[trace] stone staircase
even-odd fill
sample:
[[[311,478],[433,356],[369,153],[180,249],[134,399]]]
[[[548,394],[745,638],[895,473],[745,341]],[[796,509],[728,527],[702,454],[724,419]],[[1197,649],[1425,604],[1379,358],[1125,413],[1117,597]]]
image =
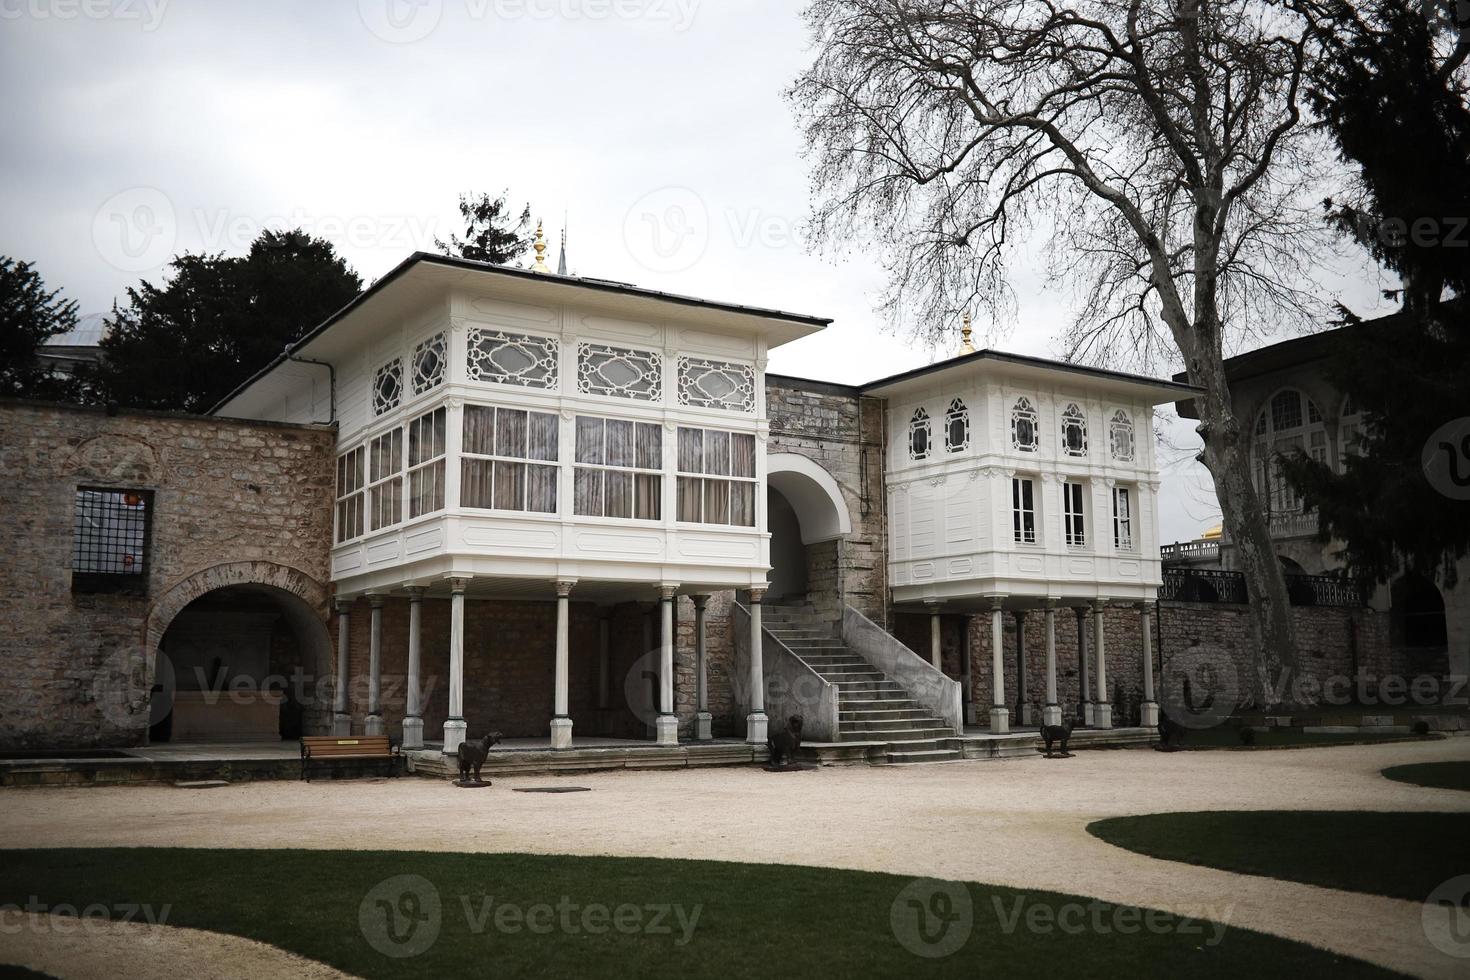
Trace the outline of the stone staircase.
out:
[[[763,605],[763,627],[815,672],[838,688],[839,742],[803,747],[803,755],[822,761],[850,761],[881,758],[891,765],[956,761],[963,757],[954,729],[910,697],[909,692],[850,650],[810,605],[784,603]]]

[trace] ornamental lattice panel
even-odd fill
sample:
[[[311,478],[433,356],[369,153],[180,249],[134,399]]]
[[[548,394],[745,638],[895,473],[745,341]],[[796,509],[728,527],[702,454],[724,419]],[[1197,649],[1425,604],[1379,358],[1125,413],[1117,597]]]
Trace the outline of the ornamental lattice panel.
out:
[[[447,357],[447,335],[443,332],[439,332],[416,346],[411,361],[411,383],[414,395],[423,394],[444,382]]]
[[[559,343],[556,339],[473,326],[468,332],[467,357],[467,373],[470,380],[554,390],[559,386]]]
[[[374,379],[373,392],[373,410],[375,415],[381,415],[397,407],[401,401],[403,391],[402,362],[398,357],[378,368]]]
[[[714,408],[749,413],[755,410],[755,371],[750,365],[684,356],[678,359],[678,400],[681,405],[704,408]]]
[[[662,386],[662,355],[654,352],[583,342],[578,347],[578,390],[585,394],[594,394],[653,402],[660,401]]]

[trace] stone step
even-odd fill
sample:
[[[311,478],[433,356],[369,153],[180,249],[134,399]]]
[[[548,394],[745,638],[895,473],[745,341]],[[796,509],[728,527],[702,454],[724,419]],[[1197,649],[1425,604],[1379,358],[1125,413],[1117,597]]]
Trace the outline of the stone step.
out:
[[[910,721],[925,720],[931,717],[921,707],[909,708],[879,709],[839,710],[839,723],[869,721],[873,722],[894,721]]]
[[[839,730],[844,732],[849,731],[869,731],[890,733],[905,732],[912,730],[919,731],[942,730],[954,734],[942,719],[931,717],[912,718],[839,720]]]
[[[866,665],[858,664],[849,665],[810,665],[814,671],[824,677],[835,681],[840,678],[853,680],[866,679],[879,682],[887,678],[879,671]]]
[[[957,761],[962,758],[961,751],[954,749],[938,749],[912,750],[895,752],[891,751],[885,753],[889,764],[913,764]]]
[[[839,687],[839,713],[869,710],[877,708],[888,709],[923,710],[922,706],[908,697],[861,697],[853,696],[850,692],[846,697]]]
[[[893,740],[912,741],[921,741],[955,737],[953,730],[946,727],[898,730],[843,730],[838,732],[838,741],[889,741]]]

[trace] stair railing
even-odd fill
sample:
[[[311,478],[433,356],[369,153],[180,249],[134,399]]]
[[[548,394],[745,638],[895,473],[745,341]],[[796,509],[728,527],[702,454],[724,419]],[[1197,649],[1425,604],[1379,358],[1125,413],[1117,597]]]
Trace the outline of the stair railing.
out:
[[[764,708],[773,732],[794,714],[803,716],[803,740],[815,742],[838,742],[839,723],[838,687],[822,677],[763,625],[762,667],[765,679]],[[732,624],[734,633],[735,671],[731,679],[738,710],[743,714],[749,713],[750,639],[750,614],[746,605],[736,602],[733,606]]]
[[[844,606],[841,628],[842,639],[849,649],[907,691],[912,700],[928,708],[954,730],[957,735],[963,734],[962,683],[952,679],[850,606]]]

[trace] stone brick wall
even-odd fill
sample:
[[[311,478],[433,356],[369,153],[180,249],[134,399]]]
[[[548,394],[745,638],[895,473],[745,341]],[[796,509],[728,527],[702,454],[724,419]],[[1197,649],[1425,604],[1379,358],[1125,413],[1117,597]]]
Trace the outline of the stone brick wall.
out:
[[[257,583],[315,613],[319,644],[324,645],[333,478],[330,429],[151,413],[118,413],[75,407],[0,401],[0,505],[7,518],[0,527],[0,615],[7,627],[0,639],[0,704],[0,748],[140,745],[146,734],[154,652],[171,619],[192,600],[222,585]],[[75,501],[78,486],[144,490],[153,492],[146,595],[73,594],[70,569]]]

